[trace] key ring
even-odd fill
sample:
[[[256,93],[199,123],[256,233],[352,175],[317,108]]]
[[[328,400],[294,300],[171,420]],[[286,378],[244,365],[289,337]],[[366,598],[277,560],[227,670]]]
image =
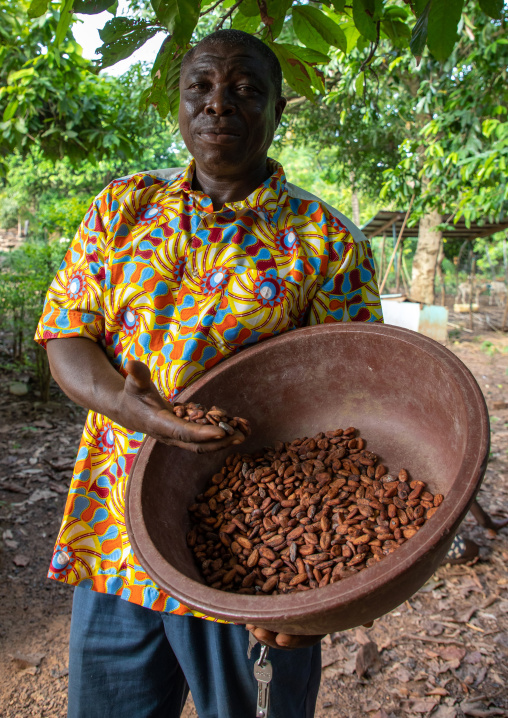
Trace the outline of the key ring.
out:
[[[260,657],[258,661],[258,664],[261,668],[264,667],[267,657],[269,647],[266,645],[262,644],[261,648]]]

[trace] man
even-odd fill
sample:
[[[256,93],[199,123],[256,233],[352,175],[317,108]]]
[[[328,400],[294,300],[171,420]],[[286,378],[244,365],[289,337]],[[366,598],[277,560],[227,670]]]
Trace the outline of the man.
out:
[[[192,612],[159,589],[139,565],[128,542],[123,514],[125,481],[144,434],[195,452],[211,451],[242,442],[240,433],[228,437],[216,426],[193,426],[174,417],[169,405],[178,392],[218,362],[250,344],[302,325],[333,321],[380,321],[381,312],[370,249],[363,235],[339,213],[311,195],[287,183],[281,166],[266,157],[285,105],[281,92],[281,70],[275,55],[260,41],[239,31],[220,31],[204,39],[185,56],[181,74],[180,129],[193,160],[187,169],[141,173],[112,182],[94,201],[49,291],[37,338],[47,346],[53,376],[75,402],[90,409],[78,454],[73,480],[49,576],[75,586],[70,644],[69,717],[179,716],[189,684],[200,718],[242,718],[255,715],[256,685],[246,653],[248,634],[244,627],[193,618]],[[289,636],[249,627],[257,638],[270,645],[274,676],[271,693],[271,718],[310,718],[314,711],[320,676],[319,637]]]

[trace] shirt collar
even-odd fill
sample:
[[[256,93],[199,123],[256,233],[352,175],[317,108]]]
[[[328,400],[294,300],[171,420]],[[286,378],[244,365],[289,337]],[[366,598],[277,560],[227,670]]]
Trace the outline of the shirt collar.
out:
[[[287,196],[287,182],[283,167],[275,160],[268,158],[267,165],[272,174],[244,200],[225,204],[222,211],[232,210],[236,213],[247,210],[253,210],[259,214],[272,215],[285,203]],[[210,198],[202,192],[191,189],[195,170],[195,163],[194,158],[182,173],[168,186],[168,191],[173,194],[181,192],[191,197],[197,209],[213,213],[213,206]]]

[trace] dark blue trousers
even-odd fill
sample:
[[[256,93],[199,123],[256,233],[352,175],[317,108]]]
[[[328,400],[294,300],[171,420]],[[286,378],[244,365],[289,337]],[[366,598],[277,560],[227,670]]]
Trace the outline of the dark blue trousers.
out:
[[[199,718],[256,718],[257,684],[253,676],[254,661],[259,657],[259,645],[254,648],[252,658],[247,660],[248,633],[243,626],[220,624],[189,616],[180,616],[153,611],[110,595],[102,594],[83,588],[77,588],[74,593],[70,642],[68,718],[179,718],[190,687]],[[273,680],[271,684],[269,718],[313,718],[319,688],[321,668],[320,644],[314,647],[289,651],[270,649],[269,656],[273,666]]]

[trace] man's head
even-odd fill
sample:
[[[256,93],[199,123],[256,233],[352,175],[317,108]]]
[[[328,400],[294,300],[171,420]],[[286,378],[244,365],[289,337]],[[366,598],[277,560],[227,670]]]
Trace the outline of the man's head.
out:
[[[188,149],[195,158],[198,167],[224,175],[234,171],[250,171],[264,162],[286,102],[281,96],[282,75],[279,62],[273,52],[261,41],[246,33],[234,30],[223,30],[207,36],[186,54],[183,61],[180,79],[180,91],[181,97],[179,118],[181,132]]]

